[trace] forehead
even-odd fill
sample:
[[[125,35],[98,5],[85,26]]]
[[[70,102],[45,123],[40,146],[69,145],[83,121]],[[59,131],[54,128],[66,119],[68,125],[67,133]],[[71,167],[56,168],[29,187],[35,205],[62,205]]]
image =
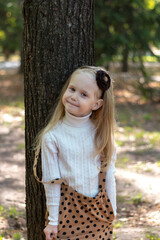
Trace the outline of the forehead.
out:
[[[69,85],[75,85],[80,88],[83,88],[87,90],[98,90],[98,88],[95,78],[95,76],[89,73],[85,72],[77,72],[79,73],[74,73],[71,78]]]

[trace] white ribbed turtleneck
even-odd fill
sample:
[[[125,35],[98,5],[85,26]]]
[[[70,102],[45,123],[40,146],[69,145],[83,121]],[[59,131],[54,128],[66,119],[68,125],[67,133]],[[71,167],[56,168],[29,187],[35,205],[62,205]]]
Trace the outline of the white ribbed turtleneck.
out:
[[[55,178],[59,178],[60,177],[67,181],[69,185],[79,192],[85,195],[90,197],[94,197],[98,192],[98,179],[100,162],[99,161],[99,156],[93,157],[94,147],[94,136],[95,132],[94,127],[90,119],[91,113],[84,117],[76,117],[66,112],[65,116],[62,121],[59,121],[55,127],[45,134],[42,140],[42,165],[43,181],[49,181]],[[58,215],[60,196],[60,184],[44,184],[46,195],[46,201],[49,214],[50,225],[58,225]],[[109,197],[111,201],[114,212],[116,215],[116,187],[114,175],[115,169],[115,165],[116,153],[115,153],[106,174],[106,190]]]
[[[90,121],[89,117],[90,117],[92,113],[90,113],[87,115],[83,117],[77,117],[73,115],[72,115],[66,111],[65,114],[65,116],[63,120],[63,123],[73,127],[79,128],[86,127],[88,124],[88,126],[90,125]]]

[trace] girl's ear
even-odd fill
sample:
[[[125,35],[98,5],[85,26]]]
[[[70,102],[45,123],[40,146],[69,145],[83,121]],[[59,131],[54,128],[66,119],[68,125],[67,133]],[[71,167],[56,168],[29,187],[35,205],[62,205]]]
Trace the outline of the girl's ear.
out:
[[[92,110],[96,110],[100,108],[102,106],[104,101],[102,100],[104,99],[98,99],[94,105],[93,104]]]

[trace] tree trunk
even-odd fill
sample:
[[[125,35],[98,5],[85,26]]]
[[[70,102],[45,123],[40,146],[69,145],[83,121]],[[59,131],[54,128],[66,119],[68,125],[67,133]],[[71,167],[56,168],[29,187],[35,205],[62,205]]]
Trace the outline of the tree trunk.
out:
[[[128,72],[128,59],[129,51],[128,47],[125,47],[122,54],[123,59],[122,60],[122,72]]]
[[[94,0],[47,0],[41,1],[25,0],[23,5],[24,27],[23,43],[24,49],[24,84],[25,106],[25,122],[26,160],[26,207],[28,236],[28,240],[40,240],[45,239],[42,230],[44,227],[45,203],[45,199],[43,186],[35,181],[33,174],[32,167],[34,159],[34,153],[32,146],[35,137],[38,132],[46,124],[46,118],[51,110],[62,87],[70,74],[78,67],[85,64],[89,65],[93,65],[94,51]],[[38,171],[41,175],[41,166]]]

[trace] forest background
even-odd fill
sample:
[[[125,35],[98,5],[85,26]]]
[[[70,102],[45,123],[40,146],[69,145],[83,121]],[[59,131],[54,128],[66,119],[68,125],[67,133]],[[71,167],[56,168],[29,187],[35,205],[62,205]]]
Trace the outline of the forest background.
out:
[[[115,83],[116,118],[117,122],[116,140],[118,147],[117,170],[116,174],[117,186],[117,194],[118,214],[115,224],[115,228],[114,239],[139,239],[143,240],[147,239],[156,240],[160,239],[158,227],[160,223],[159,179],[160,169],[160,123],[160,37],[160,1],[152,0],[143,0],[101,1],[95,0],[95,61],[96,65],[102,65],[108,69]],[[22,44],[23,22],[22,9],[23,1],[9,0],[4,1],[0,0],[0,135],[0,186],[1,190],[0,209],[0,239],[26,239],[25,208],[25,182],[24,177],[25,173],[24,152],[24,115],[23,92],[23,63]]]

